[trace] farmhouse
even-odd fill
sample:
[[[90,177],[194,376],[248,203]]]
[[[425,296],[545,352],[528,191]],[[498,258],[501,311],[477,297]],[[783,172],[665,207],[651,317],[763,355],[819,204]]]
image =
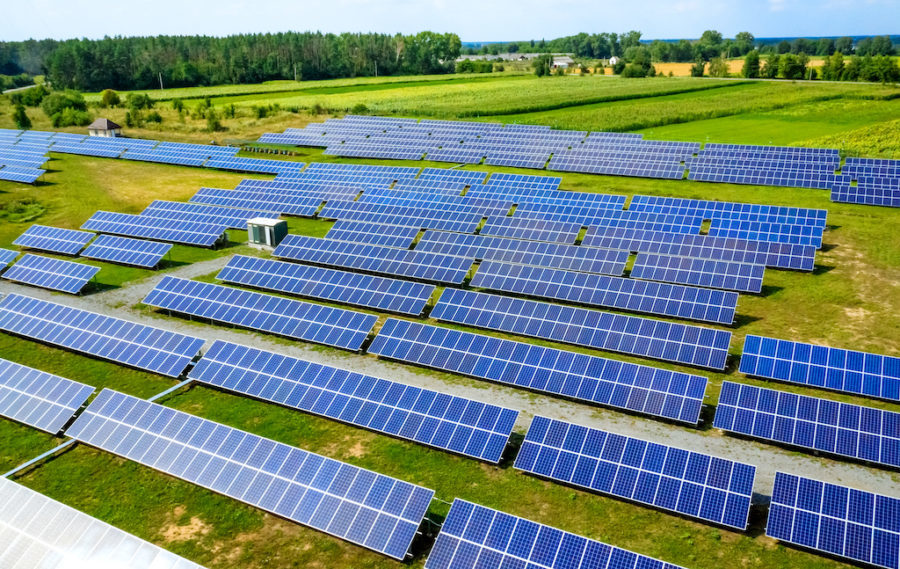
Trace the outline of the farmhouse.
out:
[[[121,136],[122,127],[108,119],[102,118],[98,118],[88,126],[89,136],[108,137],[108,138]]]
[[[553,57],[552,68],[554,69],[561,68],[566,69],[570,67],[574,66],[574,60],[569,56],[560,56],[556,57]]]

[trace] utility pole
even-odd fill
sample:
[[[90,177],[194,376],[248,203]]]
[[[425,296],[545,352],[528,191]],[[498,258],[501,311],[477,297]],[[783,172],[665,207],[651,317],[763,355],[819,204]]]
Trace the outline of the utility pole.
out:
[[[163,80],[162,77],[161,72],[159,72],[158,75],[160,85],[160,89],[163,90],[164,90]]]
[[[294,76],[294,80],[296,83],[297,79],[297,66],[295,62],[293,65]]]

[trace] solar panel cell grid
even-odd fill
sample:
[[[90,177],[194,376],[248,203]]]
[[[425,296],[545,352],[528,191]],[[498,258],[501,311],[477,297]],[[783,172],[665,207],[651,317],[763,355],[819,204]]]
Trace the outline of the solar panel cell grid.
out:
[[[76,255],[96,234],[88,232],[38,225],[32,225],[12,243],[21,247],[72,255]]]
[[[217,341],[190,373],[190,377],[202,382],[413,441],[495,463],[500,460],[518,415],[517,411],[386,380],[243,346]]]
[[[743,530],[747,527],[755,474],[754,466],[553,419],[535,415],[515,463],[515,468],[554,480],[641,503],[694,518]]]
[[[180,220],[98,211],[82,225],[82,229],[88,229],[104,233],[143,238],[156,239],[161,241],[181,243],[199,246],[212,247],[225,238],[228,227],[222,224],[186,223]]]
[[[78,294],[99,271],[98,267],[36,255],[27,254],[2,274],[2,278],[21,283],[73,294]]]
[[[75,439],[280,516],[400,560],[404,558],[433,496],[433,491],[165,407],[106,389],[92,403],[67,432]]]
[[[160,243],[102,234],[81,253],[82,257],[147,268],[155,268],[170,250],[173,245],[166,243]]]
[[[0,415],[53,434],[58,433],[93,392],[93,387],[21,365],[4,359],[0,359]]]
[[[347,220],[337,220],[325,236],[325,238],[329,239],[359,243],[368,243],[380,246],[406,249],[410,247],[421,230],[417,227],[387,225]]]
[[[761,293],[765,266],[704,259],[694,259],[685,257],[665,256],[642,253],[637,257],[630,275],[632,278],[674,283],[742,292]]]
[[[481,229],[479,234],[518,239],[574,244],[576,239],[582,228],[582,224],[535,219],[522,219],[514,217],[490,217]]]
[[[697,424],[707,382],[706,378],[580,354],[406,321],[388,319],[369,348],[369,353],[542,392],[693,424]]]
[[[823,228],[804,225],[796,225],[762,222],[755,222],[736,220],[717,219],[712,221],[708,234],[712,236],[729,237],[750,240],[811,245],[817,248],[822,248]]]
[[[247,220],[261,217],[274,219],[278,217],[277,213],[265,211],[189,203],[154,200],[140,215],[150,217],[155,217],[207,224],[222,224],[234,229],[247,229]]]

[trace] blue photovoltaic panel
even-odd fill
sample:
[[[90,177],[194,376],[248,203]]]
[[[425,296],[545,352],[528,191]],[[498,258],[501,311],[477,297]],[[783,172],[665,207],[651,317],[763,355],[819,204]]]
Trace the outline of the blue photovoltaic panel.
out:
[[[742,292],[761,293],[765,266],[717,260],[658,255],[646,253],[639,253],[630,274],[632,278],[681,284]]]
[[[372,354],[561,396],[692,424],[697,424],[708,379],[703,377],[507,340],[390,318],[385,323],[368,350]]]
[[[280,516],[400,560],[404,559],[433,496],[434,491],[229,427],[105,388],[66,432],[72,438]]]
[[[236,255],[216,277],[221,280],[232,283],[354,305],[417,316],[421,314],[435,289],[434,285],[394,279],[260,258]]]
[[[900,569],[900,499],[777,471],[770,505],[766,533],[769,537],[833,555],[889,569]]]
[[[37,225],[32,225],[12,243],[16,245],[27,248],[71,255],[76,255],[95,235],[94,233]]]
[[[489,172],[476,171],[453,169],[433,168],[429,167],[422,170],[421,174],[417,178],[421,180],[427,179],[459,181],[464,182],[470,185],[477,184],[482,184],[487,178]]]
[[[3,274],[2,278],[21,283],[74,294],[78,294],[99,271],[98,267],[57,259],[30,254],[26,254]]]
[[[556,268],[600,274],[622,275],[629,256],[628,251],[617,251],[595,248],[584,248],[576,246],[554,243],[511,239],[489,236],[427,231],[423,237],[416,245],[415,251],[428,251],[450,255],[474,257],[480,260],[493,260],[512,263]]]
[[[311,217],[317,212],[325,198],[320,192],[304,193],[293,194],[289,192],[279,193],[270,189],[248,190],[230,190],[211,188],[201,188],[195,195],[190,198],[190,203],[216,205],[234,208],[248,208],[261,211],[272,212],[266,217],[273,217],[272,213]]]
[[[376,323],[377,316],[246,291],[223,286],[167,276],[142,300],[144,304],[167,310],[233,324],[254,330],[269,332],[293,338],[354,350],[358,350]]]
[[[417,227],[387,225],[346,220],[337,220],[325,236],[326,239],[330,239],[360,243],[367,243],[380,246],[408,249],[412,244],[421,230]]]
[[[204,167],[243,172],[252,172],[274,174],[285,172],[300,171],[303,167],[305,163],[280,160],[236,157],[226,157],[214,157],[204,163]]]
[[[205,342],[201,339],[61,305],[16,294],[8,294],[0,303],[0,329],[15,334],[171,377],[179,377]]]
[[[900,401],[900,358],[852,350],[841,349],[747,334],[741,356],[740,371],[750,376],[767,378],[848,393],[896,401]]]
[[[723,382],[713,427],[748,436],[894,467],[900,466],[900,413],[893,412],[730,382]]]
[[[483,261],[471,282],[473,287],[566,301],[570,302],[731,325],[734,320],[738,296],[735,292],[700,288],[602,275],[503,263],[492,261]]]
[[[442,210],[451,208],[455,211],[467,211],[489,215],[506,215],[513,205],[513,201],[490,198],[449,195],[432,191],[412,191],[393,189],[376,189],[366,190],[359,199],[358,203],[382,204],[409,207],[417,207]]]
[[[499,187],[514,187],[521,188],[526,187],[538,189],[546,189],[557,190],[563,178],[551,176],[544,176],[498,173],[492,173],[485,185]]]
[[[369,272],[402,276],[447,284],[461,284],[474,263],[474,257],[457,257],[426,252],[390,248],[289,234],[273,252],[273,256],[323,265],[345,267]]]
[[[811,245],[817,248],[822,247],[823,228],[805,225],[794,225],[764,222],[737,221],[725,219],[717,219],[712,221],[708,234],[712,236],[727,237],[750,240],[807,245]]]
[[[226,237],[227,224],[209,224],[144,216],[98,211],[82,225],[82,229],[88,229],[104,233],[152,239],[207,247],[211,247]]]
[[[277,219],[278,215],[270,211],[246,210],[229,207],[223,207],[193,203],[176,202],[159,200],[155,200],[139,215],[146,216],[182,220],[188,223],[197,222],[207,224],[222,224],[234,229],[247,230],[247,220],[259,217]]]
[[[0,180],[24,183],[33,184],[46,172],[42,169],[7,167],[2,167],[0,170]]]
[[[110,235],[101,235],[81,253],[82,257],[147,268],[155,268],[172,247],[171,244],[127,238]]]
[[[579,223],[575,223],[511,217],[490,217],[480,230],[480,234],[526,240],[554,242],[569,244],[574,244],[577,237],[583,226]]]
[[[825,227],[827,218],[827,210],[729,202],[655,196],[635,195],[629,204],[629,211],[675,212],[695,216],[699,215],[707,219],[715,219],[720,218],[753,221],[767,221],[794,224],[804,224]]]
[[[726,331],[552,304],[522,299],[448,288],[444,290],[430,317],[440,320],[617,352],[715,369],[725,369],[732,332]]]
[[[54,434],[58,433],[94,391],[93,387],[18,364],[4,359],[0,359],[0,415]]]
[[[330,201],[317,215],[322,219],[352,220],[365,221],[375,218],[382,223],[398,225],[414,225],[406,219],[420,220],[418,224],[424,228],[451,231],[459,230],[461,225],[466,228],[478,225],[486,214],[467,211],[457,211],[453,208],[430,209],[423,207],[409,207],[346,201]]]
[[[584,226],[618,227],[692,234],[699,234],[703,221],[702,217],[665,214],[611,210],[605,204],[593,205],[562,205],[542,203],[526,203],[518,206],[515,213],[516,218],[540,219],[548,221],[567,222]]]
[[[517,411],[311,362],[274,353],[220,341],[216,341],[190,373],[189,377],[205,383],[380,432],[495,463],[499,462],[518,415]]]
[[[19,253],[15,251],[4,249],[0,249],[0,272],[8,265],[17,257]]]
[[[768,267],[809,271],[814,269],[816,249],[812,246],[783,243],[777,243],[700,235],[691,235],[666,232],[636,230],[624,228],[607,228],[589,227],[581,245],[585,247],[596,247],[697,258],[716,259],[751,264],[764,265]]]
[[[756,468],[750,465],[553,419],[535,415],[515,462],[515,468],[554,480],[722,525],[744,530],[747,526]]]
[[[674,565],[541,524],[456,498],[425,564],[426,569],[481,569],[485,568],[534,569],[681,569]]]

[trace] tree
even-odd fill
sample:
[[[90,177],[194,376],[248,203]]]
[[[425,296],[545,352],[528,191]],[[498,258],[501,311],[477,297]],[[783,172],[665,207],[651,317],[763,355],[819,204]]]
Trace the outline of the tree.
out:
[[[44,99],[51,92],[43,85],[38,85],[22,91],[16,92],[11,95],[11,101],[15,104],[21,104],[27,107],[36,107],[40,105]]]
[[[852,53],[853,49],[853,39],[850,37],[841,37],[835,41],[834,47],[836,52],[838,51],[844,54],[848,54]]]
[[[517,42],[513,42],[507,45],[507,52],[510,53],[517,53],[519,50],[519,45]]]
[[[147,94],[135,93],[129,93],[126,98],[126,106],[131,110],[140,110],[152,108],[154,104],[152,99]]]
[[[690,73],[692,77],[703,77],[705,70],[705,63],[702,59],[698,59],[690,68]]]
[[[13,114],[13,119],[18,129],[26,130],[31,128],[32,124],[29,118],[23,105],[20,104],[15,107]]]
[[[761,78],[773,79],[778,77],[780,65],[780,56],[776,54],[771,54],[766,60],[761,70]]]
[[[835,51],[830,57],[826,58],[821,70],[823,80],[838,81],[842,80],[844,69],[844,61],[843,54],[839,51]]]
[[[735,55],[741,56],[746,54],[753,50],[755,45],[755,38],[753,34],[749,32],[740,32],[736,34],[734,42],[737,48],[738,53]]]
[[[727,77],[729,74],[728,64],[720,57],[716,57],[709,61],[709,76],[718,78]]]
[[[207,131],[212,132],[218,132],[224,130],[224,128],[215,109],[210,107],[206,110]]]
[[[785,54],[790,52],[791,48],[791,43],[786,40],[782,40],[777,44],[776,49],[776,54]]]
[[[539,77],[546,76],[550,74],[550,65],[552,60],[552,56],[548,55],[542,55],[532,60],[532,66],[534,70],[535,75]]]
[[[760,78],[760,56],[758,50],[752,50],[745,57],[741,75],[746,78]]]
[[[110,89],[106,89],[101,92],[100,103],[100,108],[115,107],[122,103],[118,95],[114,90]]]
[[[85,100],[79,92],[69,90],[62,92],[54,92],[42,100],[41,106],[46,115],[51,118],[55,115],[61,113],[64,109],[69,108],[79,111],[86,111],[87,107]]]
[[[707,30],[703,32],[696,46],[699,57],[706,61],[721,55],[723,48],[723,37],[720,32],[713,30]]]
[[[778,75],[785,79],[805,79],[806,65],[808,59],[805,54],[796,55],[792,54],[784,54],[781,58]]]
[[[833,39],[829,38],[820,38],[817,43],[815,51],[816,55],[824,56],[828,56],[832,55],[835,51],[835,43]]]

